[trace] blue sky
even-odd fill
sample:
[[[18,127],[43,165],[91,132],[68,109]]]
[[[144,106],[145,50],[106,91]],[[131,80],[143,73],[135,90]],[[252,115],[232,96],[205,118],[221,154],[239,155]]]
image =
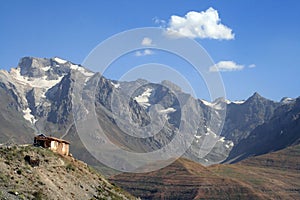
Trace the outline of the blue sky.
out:
[[[295,97],[300,96],[300,55],[300,2],[295,0],[276,1],[272,0],[226,0],[222,1],[212,0],[165,0],[161,1],[155,0],[148,1],[134,0],[127,1],[117,0],[106,1],[102,0],[96,1],[60,1],[56,0],[46,1],[29,0],[25,1],[9,0],[2,0],[0,8],[0,68],[7,69],[17,65],[19,59],[24,56],[45,57],[51,57],[58,56],[76,63],[81,63],[91,50],[101,42],[111,36],[120,32],[135,28],[159,26],[154,19],[166,20],[165,26],[170,27],[171,16],[183,17],[191,11],[204,12],[211,7],[218,13],[222,24],[231,30],[234,35],[234,39],[193,38],[204,47],[216,63],[223,61],[231,61],[238,65],[243,66],[243,69],[221,72],[226,91],[227,98],[233,100],[246,99],[256,91],[265,97],[275,100],[279,100],[284,96]],[[118,73],[117,67],[109,75],[114,79],[114,73]],[[186,70],[183,64],[182,71]]]

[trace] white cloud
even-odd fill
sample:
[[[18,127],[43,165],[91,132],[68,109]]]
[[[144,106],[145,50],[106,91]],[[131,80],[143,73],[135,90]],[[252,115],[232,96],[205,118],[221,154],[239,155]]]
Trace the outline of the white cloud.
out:
[[[200,12],[192,11],[188,12],[184,17],[173,15],[169,21],[168,27],[167,27],[166,31],[169,36],[175,37],[202,38],[218,39],[220,40],[224,39],[227,40],[234,39],[234,34],[232,33],[232,29],[222,24],[221,25],[221,20],[219,17],[218,11],[212,8],[210,8],[205,11]]]
[[[135,52],[135,56],[140,57],[141,56],[145,56],[154,54],[154,52],[153,51],[149,49],[144,49],[146,50],[137,51]]]
[[[251,68],[255,68],[257,66],[254,64],[252,64],[247,67]]]
[[[243,69],[244,69],[244,65],[240,65],[235,63],[236,62],[230,61],[221,61],[216,64],[210,67],[209,70],[211,72],[218,72],[235,71],[239,71]]]
[[[147,37],[143,38],[143,39],[141,43],[141,45],[146,46],[153,46],[152,39]]]
[[[135,56],[139,57],[142,56],[143,56],[143,55],[142,51],[136,51],[135,54]]]
[[[161,27],[165,27],[166,25],[166,21],[158,18],[159,17],[155,17],[151,20],[153,20],[155,24],[159,25]]]

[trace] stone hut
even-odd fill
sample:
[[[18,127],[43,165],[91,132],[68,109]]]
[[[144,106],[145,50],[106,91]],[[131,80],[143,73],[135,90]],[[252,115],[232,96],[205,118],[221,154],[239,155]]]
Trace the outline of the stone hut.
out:
[[[68,141],[53,137],[48,137],[43,134],[41,134],[39,135],[34,137],[34,146],[39,146],[44,148],[48,148],[54,152],[56,152],[62,155],[69,155],[69,147],[70,143]]]

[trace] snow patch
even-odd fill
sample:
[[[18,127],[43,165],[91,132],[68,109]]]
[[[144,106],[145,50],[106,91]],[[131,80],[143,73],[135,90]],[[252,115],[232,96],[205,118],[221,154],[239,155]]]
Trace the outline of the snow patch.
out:
[[[88,77],[90,77],[94,75],[94,73],[88,71],[84,68],[80,66],[72,64],[70,68],[71,69],[81,72],[82,74]]]
[[[217,110],[221,110],[222,109],[221,102],[216,102],[214,103],[206,101],[202,99],[201,98],[202,103],[206,105],[207,106],[208,106]],[[232,103],[235,104],[242,104],[246,102],[243,100],[232,101],[225,99],[224,101],[227,105]]]
[[[24,110],[23,111],[24,116],[23,114],[24,119],[29,121],[30,123],[35,124],[36,120],[37,121],[33,115],[31,113],[31,109],[28,108]]]
[[[54,80],[47,80],[47,76],[45,76],[37,78],[30,78],[26,76],[22,76],[20,72],[20,68],[15,68],[17,69],[11,69],[9,76],[12,82],[16,83],[16,87],[19,94],[22,98],[24,105],[28,105],[28,103],[26,99],[26,93],[33,88],[35,89],[35,95],[34,93],[36,105],[40,104],[40,103],[41,98],[46,98],[45,93],[51,88],[57,84],[62,80],[63,76],[58,77],[58,79]]]
[[[226,99],[224,100],[226,104],[228,104],[232,103],[232,102]]]
[[[234,144],[231,140],[228,145],[227,143],[225,146],[225,147],[229,149],[230,148],[234,146]]]
[[[120,83],[115,83],[111,81],[111,84],[115,87],[113,88],[117,88],[116,89],[120,87]]]
[[[160,110],[159,113],[163,113],[167,114],[168,113],[175,112],[176,110],[176,109],[169,107],[171,108],[163,109],[165,110]]]
[[[286,104],[287,104],[291,103],[295,101],[293,98],[285,98],[281,101],[281,103]]]
[[[208,136],[206,135],[211,135],[215,138],[219,137],[216,135],[218,134],[216,134],[209,128],[207,128],[207,133],[204,135]]]
[[[222,108],[220,104],[221,103],[215,102],[217,103],[212,103],[201,99],[202,103],[205,105],[217,110],[221,110]]]
[[[49,66],[41,68],[43,71],[48,71],[51,67],[52,66]]]
[[[201,137],[202,136],[195,135],[193,136],[197,139],[200,139]]]
[[[220,137],[218,141],[221,142],[225,142],[225,137]]]
[[[71,69],[80,71],[80,69],[80,68],[82,68],[77,65],[72,64],[70,68]]]
[[[54,58],[54,59],[57,63],[62,64],[68,63],[67,62],[67,61],[57,57]]]
[[[139,103],[142,107],[146,108],[150,106],[149,99],[149,98],[151,95],[152,90],[151,88],[147,88],[142,94],[134,98],[135,101],[136,99],[137,103]]]
[[[20,68],[16,68],[18,69],[12,69],[11,72],[12,78],[16,80],[15,81],[21,85],[28,86],[36,88],[46,88],[48,89],[52,87],[58,83],[60,82],[63,77],[63,76],[60,77],[56,80],[47,80],[47,76],[45,76],[38,78],[32,78],[26,77],[21,75],[20,70]]]
[[[212,107],[214,105],[210,102],[206,101],[202,99],[201,98],[201,102],[207,106]]]
[[[167,121],[168,120],[171,118],[168,116],[168,113],[171,113],[176,111],[176,109],[170,107],[170,108],[165,109],[157,111],[162,114],[163,114]]]
[[[89,81],[91,77],[87,77],[84,82],[85,82],[84,85],[86,85],[88,81]]]
[[[246,102],[244,101],[234,101],[231,103],[238,104],[242,104]]]

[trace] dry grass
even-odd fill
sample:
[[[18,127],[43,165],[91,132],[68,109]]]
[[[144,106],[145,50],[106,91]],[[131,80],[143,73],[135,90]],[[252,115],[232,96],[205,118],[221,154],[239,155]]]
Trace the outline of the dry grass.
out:
[[[22,147],[15,146],[10,148],[0,148],[0,191],[2,192],[9,193],[20,199],[72,199],[105,199],[109,198],[116,199],[135,199],[132,196],[111,184],[102,176],[95,171],[92,171],[88,165],[71,157],[67,157],[54,153],[50,150],[32,146]],[[33,159],[39,159],[40,161],[39,166],[33,167],[27,163],[24,158],[27,154]]]

